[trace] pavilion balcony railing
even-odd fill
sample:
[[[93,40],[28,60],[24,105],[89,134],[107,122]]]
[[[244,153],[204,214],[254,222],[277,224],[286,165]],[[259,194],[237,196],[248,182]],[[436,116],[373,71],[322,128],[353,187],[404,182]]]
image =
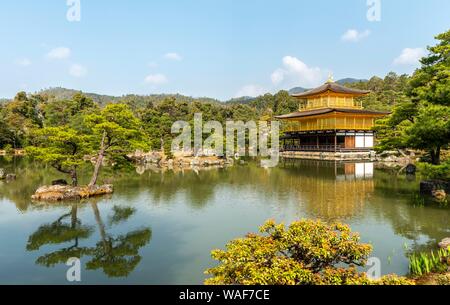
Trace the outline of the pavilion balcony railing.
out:
[[[350,121],[347,123],[336,123],[329,121],[324,122],[321,120],[318,122],[314,122],[298,124],[293,124],[286,126],[286,132],[300,132],[322,130],[372,130],[374,125],[373,121],[366,120],[368,121],[358,122]]]
[[[323,104],[307,105],[303,105],[299,106],[299,110],[300,112],[326,108],[337,108],[356,109],[363,109],[363,107],[359,104],[352,104],[334,103],[326,104],[328,103],[321,103]]]

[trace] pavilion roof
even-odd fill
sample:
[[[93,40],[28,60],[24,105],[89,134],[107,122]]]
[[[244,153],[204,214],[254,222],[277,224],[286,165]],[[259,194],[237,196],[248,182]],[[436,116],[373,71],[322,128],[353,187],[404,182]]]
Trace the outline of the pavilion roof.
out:
[[[285,115],[277,116],[274,118],[281,119],[290,119],[306,117],[321,115],[327,114],[335,112],[341,113],[358,114],[365,114],[377,116],[384,116],[390,114],[390,112],[382,111],[377,111],[361,109],[334,108],[322,108],[313,110],[297,112]]]
[[[362,96],[370,93],[370,91],[364,90],[355,89],[346,87],[334,82],[329,81],[323,85],[317,88],[300,93],[291,95],[294,97],[301,98],[305,98],[321,94],[330,91],[336,93],[343,94],[347,94],[355,96]]]

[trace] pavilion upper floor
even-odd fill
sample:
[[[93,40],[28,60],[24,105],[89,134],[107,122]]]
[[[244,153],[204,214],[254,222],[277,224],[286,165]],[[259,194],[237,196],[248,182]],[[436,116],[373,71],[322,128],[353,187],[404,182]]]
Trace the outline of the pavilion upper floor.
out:
[[[373,129],[375,125],[375,120],[388,114],[387,112],[373,111],[360,109],[338,108],[325,108],[323,109],[319,109],[298,112],[276,117],[284,121],[285,131],[290,132],[320,131],[327,130],[353,130],[368,131]]]

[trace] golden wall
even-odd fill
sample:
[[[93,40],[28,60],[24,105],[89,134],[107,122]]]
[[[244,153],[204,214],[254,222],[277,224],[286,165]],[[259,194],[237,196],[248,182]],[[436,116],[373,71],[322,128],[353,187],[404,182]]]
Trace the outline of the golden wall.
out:
[[[324,108],[341,108],[358,109],[362,109],[362,105],[361,102],[356,102],[353,97],[342,95],[344,96],[335,95],[337,96],[323,95],[324,96],[319,96],[305,100],[302,103],[301,101],[299,110],[302,111],[317,109]]]

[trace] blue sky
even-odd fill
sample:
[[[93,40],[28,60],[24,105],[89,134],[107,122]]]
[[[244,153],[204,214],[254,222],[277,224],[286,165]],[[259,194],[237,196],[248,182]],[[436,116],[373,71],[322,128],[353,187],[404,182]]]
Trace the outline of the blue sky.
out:
[[[50,87],[59,86],[104,94],[119,95],[126,94],[181,93],[186,95],[215,97],[223,100],[242,95],[252,95],[300,86],[309,87],[321,84],[331,72],[336,80],[345,77],[368,78],[374,75],[383,76],[390,71],[410,74],[417,66],[417,59],[424,54],[426,46],[433,44],[435,35],[450,29],[450,0],[381,0],[380,22],[370,22],[367,17],[367,0],[318,0],[312,1],[290,0],[267,1],[263,0],[164,0],[122,0],[81,0],[81,21],[69,22],[66,17],[69,7],[65,0],[17,0],[0,3],[0,97],[11,97],[20,90],[31,92]]]

